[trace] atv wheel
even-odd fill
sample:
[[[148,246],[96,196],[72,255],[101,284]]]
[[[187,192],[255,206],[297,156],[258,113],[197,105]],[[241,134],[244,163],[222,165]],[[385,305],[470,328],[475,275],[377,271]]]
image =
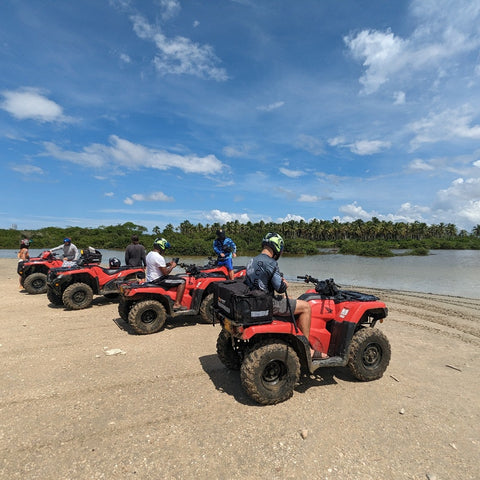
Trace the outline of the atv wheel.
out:
[[[132,302],[127,302],[122,298],[121,298],[118,305],[118,312],[121,319],[127,323],[128,323],[128,317],[130,310],[132,306]]]
[[[267,405],[274,404],[284,401],[291,397],[296,383],[298,382],[300,374],[300,363],[297,355],[293,348],[285,343],[277,340],[271,340],[267,342],[259,344],[249,351],[245,357],[240,370],[242,385],[248,395],[254,400],[261,404]]]
[[[128,322],[137,334],[152,334],[161,330],[166,320],[166,311],[162,304],[155,300],[146,300],[135,304],[131,309],[128,315]]]
[[[63,304],[68,308],[74,310],[78,310],[86,308],[90,306],[93,300],[93,292],[90,286],[84,283],[78,282],[73,284],[66,288],[62,296]]]
[[[226,331],[222,329],[218,337],[216,345],[217,354],[220,360],[224,366],[231,370],[240,370],[241,364],[241,358],[239,353],[236,348],[232,344],[232,337]]]
[[[214,294],[212,293],[206,296],[203,300],[200,306],[200,315],[202,322],[202,323],[211,324],[213,323],[213,312],[212,308],[214,299]]]
[[[51,304],[58,306],[63,305],[62,296],[59,295],[55,293],[55,291],[51,288],[47,288],[47,297]]]
[[[24,281],[24,287],[27,292],[31,294],[39,294],[47,292],[47,285],[46,278],[47,280],[46,274],[39,272],[29,275]]]
[[[364,381],[369,381],[381,378],[389,363],[391,355],[391,348],[387,337],[379,330],[375,328],[363,328],[356,333],[353,337],[349,354],[348,366],[353,375],[359,380]]]

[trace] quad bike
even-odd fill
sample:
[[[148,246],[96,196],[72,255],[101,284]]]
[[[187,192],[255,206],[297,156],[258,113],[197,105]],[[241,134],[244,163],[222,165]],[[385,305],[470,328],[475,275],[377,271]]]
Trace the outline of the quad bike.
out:
[[[82,250],[82,256],[77,265],[53,269],[48,273],[47,282],[47,295],[50,302],[55,305],[63,305],[69,309],[78,310],[89,307],[92,303],[94,295],[103,295],[109,298],[117,297],[119,293],[119,287],[121,283],[144,278],[144,269],[140,267],[120,266],[112,268],[105,268],[99,265],[101,258],[101,253],[97,250],[87,253]]]
[[[199,315],[202,323],[212,323],[213,285],[220,281],[225,281],[228,277],[228,269],[224,266],[215,266],[211,260],[205,267],[199,267],[193,264],[188,265],[181,263],[177,265],[184,268],[186,273],[181,275],[185,280],[185,291],[181,303],[187,310],[174,311],[173,307],[176,295],[176,287],[169,289],[152,282],[136,283],[125,283],[120,286],[121,296],[118,309],[119,315],[125,322],[129,323],[135,332],[139,334],[152,334],[161,330],[165,323],[167,316],[174,317],[188,315]],[[236,278],[243,278],[246,273],[245,267],[234,267],[234,274]]]
[[[309,289],[298,298],[311,303],[311,328],[308,340],[298,328],[293,314],[289,317],[276,317],[266,314],[270,308],[263,298],[263,307],[245,307],[246,303],[254,304],[248,297],[252,293],[232,294],[232,286],[218,284],[213,307],[214,316],[219,320],[222,326],[216,345],[218,357],[227,368],[240,371],[241,382],[245,391],[252,399],[261,404],[276,404],[291,397],[302,372],[311,374],[321,367],[348,367],[355,378],[362,381],[378,380],[387,368],[391,355],[391,348],[387,337],[374,325],[388,316],[388,308],[375,296],[347,290],[342,290],[330,279],[322,281],[307,275],[297,278],[315,284],[315,289]],[[311,360],[310,345],[318,352],[316,356],[322,356],[317,360]]]
[[[18,271],[21,276],[21,284],[28,293],[33,294],[39,294],[47,292],[47,275],[49,270],[53,268],[62,267],[63,261],[56,256],[56,255],[48,250],[45,250],[40,256],[31,258],[23,263]]]

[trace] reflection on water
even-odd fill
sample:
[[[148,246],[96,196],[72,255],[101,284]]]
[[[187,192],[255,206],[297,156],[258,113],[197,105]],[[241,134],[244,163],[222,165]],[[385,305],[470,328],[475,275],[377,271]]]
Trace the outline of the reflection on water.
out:
[[[475,298],[480,298],[480,251],[464,250],[459,251],[447,250],[432,250],[429,256],[402,256],[386,258],[376,258],[340,255],[336,254],[298,257],[282,257],[279,262],[280,268],[289,282],[295,280],[297,275],[309,274],[320,279],[333,278],[339,285],[394,289],[451,295]],[[109,258],[115,256],[124,261],[123,251],[101,250],[103,257],[102,264],[106,265]],[[182,257],[179,262],[203,265],[207,263],[207,257]],[[0,258],[16,258],[16,250],[0,250]],[[251,257],[235,257],[234,265],[245,265]],[[32,256],[42,252],[38,250],[31,250]],[[183,271],[178,267],[174,273]]]

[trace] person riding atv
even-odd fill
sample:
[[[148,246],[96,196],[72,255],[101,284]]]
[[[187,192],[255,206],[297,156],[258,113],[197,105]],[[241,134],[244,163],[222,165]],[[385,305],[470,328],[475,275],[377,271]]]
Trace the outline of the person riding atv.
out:
[[[178,263],[178,258],[172,260],[169,265],[177,265],[185,269],[185,274],[177,275],[184,282],[185,288],[182,298],[183,309],[173,309],[178,294],[175,290],[175,284],[151,282],[147,280],[143,283],[125,283],[120,286],[121,295],[118,310],[120,317],[131,326],[136,333],[144,335],[156,333],[162,329],[168,316],[173,317],[189,315],[199,315],[200,321],[204,323],[212,323],[213,284],[229,279],[226,266],[219,266],[210,261],[206,266],[201,267],[191,264]],[[234,268],[235,278],[244,278],[246,271],[245,267],[238,266]]]
[[[227,368],[240,371],[241,383],[247,394],[255,401],[262,404],[274,404],[290,398],[300,377],[300,373],[311,374],[321,367],[341,367],[348,366],[354,377],[362,381],[380,379],[390,362],[391,349],[388,339],[375,325],[382,322],[388,315],[388,308],[375,296],[339,288],[332,279],[321,281],[308,275],[297,278],[315,284],[315,289],[306,290],[296,301],[307,303],[311,312],[310,322],[308,330],[300,328],[300,316],[295,314],[294,306],[285,298],[289,315],[275,313],[274,300],[269,292],[261,288],[249,289],[253,278],[258,287],[265,286],[266,271],[272,273],[270,257],[266,255],[257,262],[251,262],[247,268],[247,285],[237,282],[220,282],[215,285],[214,301],[212,307],[214,318],[220,322],[222,329],[217,340],[217,353],[220,360]],[[259,270],[252,274],[252,268]],[[282,250],[273,246],[274,251]],[[310,354],[313,348],[316,355]]]
[[[109,267],[105,268],[99,265],[102,257],[100,251],[91,248],[81,251],[81,257],[74,266],[51,269],[48,274],[47,281],[47,296],[52,305],[65,305],[68,309],[77,310],[89,307],[92,303],[94,295],[103,295],[107,297],[118,297],[119,287],[121,283],[144,277],[144,270],[140,267],[121,266],[121,261],[115,257],[109,259]]]

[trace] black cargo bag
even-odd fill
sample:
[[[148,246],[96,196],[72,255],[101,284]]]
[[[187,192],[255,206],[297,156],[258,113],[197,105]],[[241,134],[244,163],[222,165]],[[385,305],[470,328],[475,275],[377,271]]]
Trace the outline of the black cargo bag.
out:
[[[221,314],[237,323],[245,325],[250,325],[267,324],[272,322],[272,296],[260,290],[250,290],[248,286],[242,281],[229,280],[231,281],[215,282],[214,301],[214,306]]]

